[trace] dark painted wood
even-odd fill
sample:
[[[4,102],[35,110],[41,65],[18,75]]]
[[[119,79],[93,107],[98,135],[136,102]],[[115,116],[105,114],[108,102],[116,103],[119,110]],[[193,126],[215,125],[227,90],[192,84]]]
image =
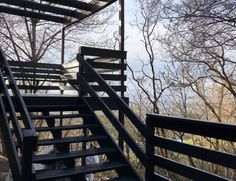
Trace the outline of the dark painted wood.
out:
[[[110,110],[118,110],[119,108],[110,97],[100,97],[104,103],[108,106]],[[100,106],[98,105],[96,101],[94,101],[92,97],[84,97],[84,98],[93,109],[94,110],[101,110]],[[129,102],[129,98],[127,97],[123,97],[122,99],[128,104]]]
[[[84,150],[69,152],[71,153],[52,153],[44,155],[38,155],[34,156],[33,162],[36,163],[41,163],[43,164],[48,163],[52,163],[56,161],[65,160],[69,158],[74,158],[72,159],[78,158],[92,156],[97,155],[101,155],[109,153],[113,153],[113,154],[117,153],[117,150],[113,148],[97,148],[95,149]]]
[[[124,176],[122,177],[110,179],[108,180],[111,181],[137,181],[137,179],[132,178],[134,177],[128,176]]]
[[[147,117],[146,120],[146,124],[149,130],[148,135],[146,138],[146,148],[147,160],[145,166],[145,181],[152,181],[154,176],[155,171],[154,170],[154,157],[155,149],[153,139],[153,137],[155,130],[154,126],[151,123],[149,117]]]
[[[82,101],[83,99],[82,103],[86,106],[84,108],[79,111],[82,113],[89,113],[91,114],[91,118],[86,120],[86,121],[91,122],[93,122],[97,124],[100,124],[100,129],[90,129],[91,133],[95,135],[99,134],[103,134],[107,136],[109,138],[109,142],[104,142],[98,141],[100,147],[110,147],[110,146],[115,148],[118,150],[117,154],[106,154],[107,158],[111,161],[112,160],[116,160],[123,161],[129,165],[131,164],[129,162],[122,151],[119,147],[115,142],[114,138],[112,137],[110,133],[103,124],[103,121],[98,118],[91,106],[87,103],[85,99],[83,97]],[[132,167],[126,167],[128,168],[124,170],[122,169],[116,169],[117,173],[118,173],[119,177],[127,176],[128,175],[132,176],[133,179],[137,180],[141,180],[138,176],[138,175]]]
[[[21,16],[33,18],[45,20],[54,22],[59,23],[67,23],[69,22],[66,18],[58,16],[45,14],[41,13],[39,13],[31,11],[22,10],[18,8],[8,7],[1,5],[0,6],[0,12],[3,13],[11,14]]]
[[[96,81],[103,89],[114,101],[122,112],[126,115],[133,124],[140,132],[145,138],[147,135],[148,129],[147,129],[145,124],[141,121],[129,107],[120,97],[120,96],[116,94],[116,93],[106,82],[85,60],[79,55],[77,55],[77,58],[80,63],[84,66],[86,67],[86,71],[92,75]],[[85,80],[81,80],[79,81],[83,81],[83,82],[85,86]]]
[[[22,180],[24,180],[35,181],[36,177],[35,173],[32,172],[33,166],[33,160],[32,162],[33,157],[33,153],[35,149],[35,147],[37,143],[37,138],[32,130],[23,130],[23,135],[24,135],[23,139],[23,143],[22,160],[22,171],[21,169],[22,175]]]
[[[100,135],[96,135],[98,136],[89,136],[81,137],[83,136],[79,137],[69,137],[65,138],[51,139],[42,140],[38,140],[38,146],[48,145],[52,145],[68,143],[75,143],[84,142],[100,140],[104,140],[104,141],[108,139],[106,136]]]
[[[154,159],[155,165],[156,165],[163,168],[186,177],[195,180],[209,180],[220,181],[224,181],[228,180],[229,181],[229,179],[213,174],[203,170],[180,163],[164,157],[157,155],[155,155]]]
[[[11,68],[12,72],[15,73],[33,73],[38,74],[36,73],[41,74],[56,74],[61,75],[63,74],[62,70],[48,69],[40,69],[37,67],[27,68],[29,67],[22,67],[14,68],[15,67]]]
[[[88,3],[76,0],[65,0],[67,1],[61,0],[42,0],[44,1],[52,3],[61,5],[71,7],[82,10],[90,11],[92,12],[98,10],[100,7],[98,5],[90,3]]]
[[[154,174],[153,176],[153,180],[158,181],[171,181],[171,180],[167,178],[157,174]]]
[[[29,78],[15,77],[15,78],[16,81],[20,81],[31,82],[29,81],[34,82],[45,83],[46,85],[46,81],[48,84],[49,82],[52,83],[60,83],[65,84],[66,82],[66,80],[61,79],[57,80],[59,79],[47,79],[33,78]],[[57,87],[59,87],[58,85]]]
[[[150,114],[149,116],[152,120],[153,118],[152,124],[157,127],[167,129],[183,132],[188,133],[204,136],[231,141],[236,142],[236,125],[233,125],[220,123],[205,121],[196,120],[192,119],[187,119],[160,115]]]
[[[92,89],[97,92],[106,92],[106,87],[105,87],[101,85],[91,85]],[[126,91],[126,86],[109,86],[113,91],[118,92],[122,91]]]
[[[15,146],[14,141],[12,134],[11,132],[10,134],[10,129],[8,121],[7,114],[6,110],[4,108],[4,104],[2,98],[2,96],[0,96],[0,118],[1,122],[0,126],[2,134],[4,141],[5,147],[7,151],[7,155],[9,164],[10,165],[10,169],[14,170],[14,172],[12,172],[12,176],[14,180],[21,178],[21,169],[20,160]]]
[[[137,179],[132,178],[134,177],[128,176],[124,176],[122,177],[110,179],[108,180],[111,181],[137,181]]]
[[[83,55],[96,56],[104,58],[121,58],[126,59],[126,56],[127,52],[125,51],[114,50],[106,49],[94,48],[81,46],[79,50],[79,54]]]
[[[33,78],[31,79],[36,78],[42,78],[47,79],[51,80],[49,79],[54,79],[58,80],[59,79],[60,81],[61,77],[58,75],[54,75],[40,74],[34,73],[36,74],[28,73],[13,73],[14,77],[19,77],[28,79],[26,78]]]
[[[1,2],[11,5],[13,5],[17,6],[16,8],[3,6],[0,6],[0,12],[11,14],[28,17],[50,21],[51,21],[59,23],[68,24],[68,22],[70,26],[75,23],[82,20],[103,9],[111,4],[115,2],[116,1],[107,1],[106,5],[100,6],[99,6],[95,4],[74,0],[69,0],[65,1],[59,0],[43,0],[45,1],[54,4],[44,4],[33,2],[26,1],[22,2],[18,2],[17,0],[1,0]],[[78,9],[81,10],[89,11],[89,14],[84,14],[79,12]],[[76,20],[71,23],[69,23],[71,18],[76,18]],[[22,10],[21,7],[26,8],[32,9],[31,11],[27,10]],[[55,4],[60,5],[65,5],[60,7],[56,6],[55,5]],[[70,6],[71,7],[76,8],[76,9],[71,10]],[[53,13],[51,14],[45,14],[45,12]],[[65,16],[69,17],[68,19],[64,18]],[[53,14],[60,14],[58,15],[53,15]]]
[[[74,118],[79,118],[86,117],[90,117],[90,115],[88,114],[65,114],[61,115],[47,115],[31,116],[32,121],[33,120],[38,119],[42,119],[40,120],[45,119],[52,118],[56,119],[60,119],[63,118],[61,119]],[[21,119],[20,117],[19,119]]]
[[[18,85],[19,89],[26,90],[26,89],[31,90],[61,90],[59,86],[39,86],[35,85],[37,86],[25,85]]]
[[[38,181],[51,179],[69,177],[67,176],[76,175],[87,174],[91,173],[102,172],[110,170],[113,170],[122,167],[127,167],[127,165],[122,162],[116,161],[118,162],[108,162],[96,164],[91,165],[83,166],[77,168],[71,169],[73,168],[63,168],[65,169],[52,170],[43,172],[39,172],[36,177]]]
[[[17,67],[21,68],[25,67],[32,68],[41,68],[52,69],[56,69],[60,70],[64,68],[63,67],[61,64],[56,64],[44,63],[40,63],[26,62],[12,61],[8,61],[10,66],[13,67]]]
[[[224,152],[212,150],[196,146],[191,145],[177,141],[158,136],[155,137],[154,136],[152,141],[155,146],[173,151],[183,154],[210,162],[227,167],[234,169],[236,168],[236,155]]]
[[[119,22],[120,20],[119,27],[119,49],[120,51],[124,51],[125,49],[125,1],[123,0],[119,0]],[[125,122],[125,116],[123,112],[121,111],[119,111],[119,120],[124,126]],[[121,134],[119,134],[119,144],[122,150],[124,150],[124,141]],[[120,84],[121,86],[125,86],[125,81],[127,80],[120,80]],[[123,65],[124,65],[125,59],[123,58],[120,59],[120,64]],[[124,97],[125,93],[125,91],[121,91],[120,96],[123,97]],[[124,69],[121,69],[120,72],[121,75],[124,75]]]
[[[53,104],[49,105],[33,105],[27,106],[28,111],[31,112],[50,111],[48,112],[55,111],[76,111],[80,108],[84,106],[80,105],[67,105],[69,104],[63,105],[58,105]]]
[[[154,156],[154,165],[155,165],[194,180],[230,180],[226,178],[215,174],[210,172],[186,165],[171,159],[163,157],[159,155],[154,155],[154,152],[148,150],[154,150],[154,147],[162,148],[192,157],[216,164],[224,166],[229,168],[236,169],[236,155],[232,153],[223,152],[193,145],[184,143],[160,136],[154,135],[154,129],[158,128],[172,130],[176,131],[180,131],[184,133],[196,134],[202,136],[206,136],[229,141],[235,141],[236,126],[234,125],[225,124],[189,119],[180,118],[153,114],[147,114],[147,124],[150,131],[152,135],[151,139],[147,140],[146,147],[149,158],[152,158]]]
[[[112,88],[115,92],[126,91],[126,86],[115,85],[111,85],[110,88]],[[95,90],[93,91],[100,92],[105,92],[106,90],[104,86],[96,85],[91,85],[91,87]],[[71,88],[73,87],[80,84],[81,83],[77,80],[71,80],[67,81],[72,85],[72,87],[69,89],[74,90],[74,88]],[[83,77],[86,77],[86,75],[83,75]],[[95,82],[97,81],[92,81]]]
[[[81,124],[83,125],[78,125],[66,126],[62,126],[46,127],[37,127],[35,128],[37,132],[44,132],[59,131],[57,130],[61,131],[64,130],[62,131],[67,130],[75,130],[82,129],[87,128],[85,129],[95,128],[99,129],[99,125],[95,124]]]
[[[54,104],[56,106],[62,106],[62,108],[65,104],[66,103],[68,105],[81,106],[82,108],[83,104],[81,104],[81,98],[76,96],[66,96],[48,95],[29,95],[23,97],[25,102],[27,106],[52,106],[53,108]]]
[[[86,15],[78,12],[79,11],[71,10],[64,8],[58,7],[47,4],[44,4],[31,1],[23,0],[0,0],[0,3],[4,3],[12,5],[17,6],[24,8],[29,8],[35,10],[43,11],[44,12],[48,12],[60,15],[64,15],[76,18],[81,18]]]
[[[90,60],[87,60],[89,63],[93,68],[108,69],[112,69],[113,71],[118,70],[126,70],[127,67],[126,64],[122,64],[124,65],[118,63],[114,63],[98,62]]]
[[[100,75],[104,80],[115,81],[126,81],[127,76],[125,75],[107,74],[100,74]],[[84,74],[83,76],[85,77],[88,82],[95,82],[94,78],[89,74]]]
[[[91,97],[93,97],[95,101],[96,99],[97,104],[100,105],[101,109],[107,117],[108,119],[116,129],[117,131],[123,135],[124,139],[129,146],[136,155],[145,166],[146,162],[146,156],[143,152],[141,148],[137,145],[135,141],[131,136],[126,130],[124,127],[117,119],[106,104],[102,101],[92,88],[91,88],[87,82],[83,77],[79,77],[80,84],[87,90]]]
[[[28,179],[33,181],[35,178],[35,173],[32,167],[32,159],[33,153],[37,148],[37,135],[33,125],[28,111],[26,107],[25,103],[14,78],[13,74],[7,61],[1,49],[0,50],[0,84],[2,95],[0,96],[4,96],[8,107],[8,112],[11,118],[11,122],[13,126],[14,132],[17,138],[15,143],[9,135],[10,140],[6,138],[6,140],[12,141],[8,143],[9,145],[18,144],[22,155],[22,165],[20,165],[20,176],[15,180],[24,180]],[[9,94],[9,91],[7,90],[7,86],[3,77],[3,69],[4,71],[9,83],[11,91],[15,100],[15,104],[13,104],[12,98]],[[19,113],[22,118],[23,125],[24,129],[20,126],[18,118],[16,114],[17,112],[15,108],[16,106]],[[13,174],[18,174],[18,166],[14,165],[15,163],[10,161],[13,165],[13,169],[12,172],[17,172]],[[14,154],[8,157],[14,156],[16,160],[18,156],[14,152],[14,148],[12,151],[10,148],[9,152]],[[5,105],[1,105],[1,109],[6,112]]]
[[[50,112],[48,111],[44,111],[43,109],[42,115],[47,116],[47,118],[45,119],[48,126],[49,127],[45,127],[49,130],[50,130],[51,133],[54,139],[58,139],[62,137],[62,131],[59,129],[53,129],[55,128],[55,124],[56,122],[54,118],[49,116],[50,114]]]
[[[7,89],[7,87],[3,78],[3,73],[1,67],[0,69],[0,81],[1,95],[4,100],[4,110],[9,113],[12,119],[11,119],[13,127],[14,128],[16,137],[19,144],[22,144],[23,140],[23,134],[17,118],[15,107]]]

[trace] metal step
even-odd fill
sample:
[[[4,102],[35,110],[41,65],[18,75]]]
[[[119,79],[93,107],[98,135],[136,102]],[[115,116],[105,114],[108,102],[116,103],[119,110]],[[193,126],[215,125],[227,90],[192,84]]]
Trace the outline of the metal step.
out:
[[[131,176],[122,176],[122,177],[110,179],[107,181],[140,181],[140,180]]]
[[[80,124],[82,125],[77,125],[63,126],[47,127],[35,127],[35,130],[38,132],[44,132],[57,131],[70,130],[83,129],[87,128],[88,129],[94,128],[98,128],[101,126],[97,124],[83,124],[85,125]],[[12,129],[11,130],[13,134],[16,131]]]
[[[129,166],[126,163],[122,162],[106,162],[104,163],[94,164],[90,165],[82,166],[75,168],[67,168],[54,170],[42,171],[36,173],[36,180],[41,181],[43,180],[54,179],[62,178],[72,176],[83,174],[86,174],[100,172],[117,169],[121,168],[124,169]]]
[[[47,127],[35,127],[36,131],[39,132],[46,132],[50,131],[63,130],[71,130],[80,129],[89,128],[87,129],[94,128],[98,128],[101,126],[97,124],[85,124],[83,125],[79,125],[63,126]]]
[[[51,111],[76,111],[81,108],[85,106],[81,105],[77,104],[79,105],[33,105],[27,106],[28,110],[28,111],[33,112]]]
[[[35,155],[33,158],[33,162],[36,163],[40,163],[44,164],[54,162],[59,160],[63,160],[71,158],[75,158],[86,157],[96,155],[100,155],[108,153],[114,153],[118,151],[114,148],[96,148],[98,149],[94,149],[84,150],[76,151],[65,153],[53,153],[42,155]]]
[[[49,145],[59,144],[68,143],[75,143],[82,142],[93,141],[102,140],[106,140],[109,138],[106,136],[101,135],[98,135],[94,136],[86,136],[76,137],[72,137],[52,139],[38,140],[38,146]]]
[[[49,119],[53,118],[54,119],[69,118],[78,118],[82,117],[82,118],[86,117],[90,117],[92,115],[88,114],[65,114],[63,115],[45,115],[31,116],[32,121],[33,120],[38,119]]]

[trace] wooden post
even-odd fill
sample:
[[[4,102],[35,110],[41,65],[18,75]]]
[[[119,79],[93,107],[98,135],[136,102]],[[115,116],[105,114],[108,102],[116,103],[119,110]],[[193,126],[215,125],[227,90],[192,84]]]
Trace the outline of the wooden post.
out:
[[[125,16],[124,18],[125,11],[125,7],[124,0],[119,0],[119,39],[120,37],[119,44],[119,49],[122,51],[124,51],[125,32]],[[119,145],[122,151],[124,151],[124,138],[123,140],[122,135],[119,134]],[[122,111],[119,111],[119,120],[124,126],[124,115]],[[120,62],[120,64],[124,65],[124,59],[121,59]],[[124,91],[121,91],[121,98],[125,97],[124,96]],[[124,75],[124,71],[123,68],[120,72],[121,75]],[[122,85],[120,86],[124,86],[124,81],[122,80],[120,84]]]
[[[79,96],[83,97],[86,94],[84,89],[80,84],[79,86]],[[82,75],[84,74],[85,70],[84,71],[84,66],[81,64],[79,64],[79,74]],[[86,178],[84,174],[80,175],[77,179],[77,180],[86,181]],[[86,165],[86,157],[82,157],[81,160],[81,162],[82,166]],[[86,142],[82,142],[82,150],[86,150],[87,148],[87,144]],[[85,128],[83,128],[83,136],[88,136],[87,131],[87,129]],[[83,118],[83,124],[86,124],[87,123],[86,118]],[[83,59],[84,57],[84,55],[80,55],[82,56]],[[78,81],[78,78],[77,79]]]
[[[79,79],[78,76],[81,75],[83,76],[84,72],[85,74],[84,66],[81,64],[79,64],[79,75],[77,75],[77,81]],[[81,97],[85,96],[85,91],[83,87],[79,84],[79,97],[80,95]],[[83,59],[84,57],[84,55],[78,55],[81,56]],[[77,82],[79,83],[79,81]]]
[[[65,53],[65,30],[64,25],[61,29],[61,64],[64,64],[65,59],[64,61],[65,57],[64,59]]]
[[[151,181],[153,180],[154,172],[154,158],[155,150],[153,140],[155,130],[153,125],[152,124],[151,120],[149,116],[147,116],[146,119],[146,124],[149,130],[149,133],[146,139],[146,153],[148,158],[145,167],[145,181]]]
[[[37,138],[33,133],[31,130],[23,130],[23,143],[22,160],[22,171],[21,169],[22,176],[22,181],[26,180],[28,181],[32,181],[36,180],[36,176],[32,166],[33,162],[32,163],[33,156],[33,152],[37,142]]]
[[[61,29],[61,64],[64,64],[65,58],[64,59],[65,53],[65,31],[64,24]],[[64,119],[60,118],[60,126],[64,125],[63,124],[63,120]],[[64,90],[60,90],[60,94],[64,94]],[[60,115],[62,116],[63,115],[63,111],[60,111]],[[66,86],[66,83],[61,83],[65,85],[63,86]],[[59,84],[61,84],[60,82]]]

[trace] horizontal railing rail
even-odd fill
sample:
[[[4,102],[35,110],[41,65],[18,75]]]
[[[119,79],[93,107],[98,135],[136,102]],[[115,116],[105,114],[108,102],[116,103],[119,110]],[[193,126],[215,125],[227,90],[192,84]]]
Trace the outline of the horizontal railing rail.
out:
[[[30,178],[30,177],[34,177],[33,173],[33,169],[32,160],[33,152],[37,150],[37,136],[36,131],[32,123],[31,118],[28,111],[22,96],[17,85],[10,67],[4,55],[2,50],[0,48],[0,84],[2,93],[1,98],[2,103],[1,106],[2,112],[2,116],[6,122],[2,124],[3,128],[5,123],[7,128],[7,129],[1,131],[5,132],[5,139],[9,141],[6,144],[10,145],[8,150],[9,157],[7,158],[12,159],[19,160],[16,150],[16,144],[12,136],[8,136],[10,131],[8,119],[10,119],[13,126],[14,133],[16,134],[17,142],[19,146],[21,152],[22,158],[22,162],[20,165],[20,171],[14,170],[19,168],[18,161],[12,162],[11,168],[13,169],[12,172],[18,172],[19,176],[14,175],[13,180],[26,180]],[[9,89],[5,82],[4,76],[6,77],[10,87],[10,91],[12,92],[13,96],[10,96]],[[20,121],[18,118],[17,112],[20,113],[21,120],[24,126],[20,125]],[[4,105],[2,97],[6,101],[7,105]],[[12,97],[17,101],[13,102]],[[9,116],[7,116],[7,112],[9,112]],[[9,154],[13,152],[13,155]]]
[[[95,56],[105,58],[113,58],[126,59],[127,55],[127,52],[125,51],[113,50],[107,49],[95,48],[91,47],[87,47],[81,46],[79,49],[79,54],[84,55]]]
[[[146,157],[144,152],[139,147],[131,136],[126,130],[124,127],[114,115],[111,111],[109,107],[104,102],[96,93],[86,81],[83,77],[79,77],[79,79],[81,86],[83,86],[93,99],[96,100],[97,104],[99,105],[101,109],[116,129],[119,132],[130,147],[140,160],[144,165],[146,162]]]
[[[163,177],[154,172],[154,167],[157,166],[191,179],[198,180],[229,180],[229,179],[219,175],[191,166],[189,166],[171,159],[167,158],[155,153],[155,148],[159,148],[179,153],[184,155],[219,165],[232,169],[236,170],[236,155],[232,153],[229,153],[218,150],[212,150],[208,148],[197,146],[174,140],[155,134],[155,130],[159,128],[173,131],[177,131],[183,133],[187,133],[207,137],[233,142],[236,142],[236,126],[232,125],[219,123],[203,121],[165,116],[153,114],[147,114],[147,124],[149,131],[151,134],[147,139],[146,145],[148,157],[150,160],[149,172],[146,179],[148,181],[153,179],[153,177]]]
[[[65,70],[61,64],[38,63],[28,62],[10,61],[7,61],[8,64],[14,77],[14,79],[18,84],[18,89],[23,90],[27,93],[37,93],[37,91],[41,90],[50,91],[57,92],[61,90],[66,81],[65,82],[64,76]],[[4,74],[4,78],[8,75]],[[10,84],[6,86],[10,87]]]
[[[13,178],[20,178],[21,176],[21,170],[20,159],[18,156],[17,150],[15,145],[14,143],[14,139],[12,135],[11,129],[10,129],[6,111],[4,107],[4,103],[1,95],[0,98],[0,112],[1,126],[2,138],[0,139],[4,139],[4,145],[5,147],[7,152],[8,160],[11,169],[15,171],[12,173]],[[1,70],[0,72],[1,74]]]
[[[148,134],[146,126],[136,115],[130,108],[122,98],[113,90],[99,74],[95,71],[91,65],[87,62],[78,54],[77,58],[83,67],[84,66],[86,72],[88,72],[101,87],[103,87],[104,92],[106,92],[114,101],[117,105],[120,110],[128,117],[133,124],[140,132],[145,138]],[[83,76],[83,74],[80,74],[80,76]]]
[[[148,130],[146,126],[135,114],[129,107],[126,103],[107,83],[103,78],[102,76],[98,74],[88,62],[84,60],[84,58],[78,54],[77,59],[82,67],[83,67],[83,72],[81,72],[78,76],[78,84],[79,82],[81,88],[85,90],[93,99],[100,107],[103,112],[107,117],[115,128],[122,136],[123,138],[140,161],[145,167],[147,163],[147,158],[145,153],[135,141],[132,137],[127,131],[125,127],[119,121],[111,111],[109,108],[99,96],[88,82],[85,76],[83,75],[89,74],[97,84],[101,87],[104,92],[106,92],[110,99],[116,104],[118,109],[123,112],[125,116],[127,116],[132,123],[134,125],[144,138],[146,138],[148,134]]]

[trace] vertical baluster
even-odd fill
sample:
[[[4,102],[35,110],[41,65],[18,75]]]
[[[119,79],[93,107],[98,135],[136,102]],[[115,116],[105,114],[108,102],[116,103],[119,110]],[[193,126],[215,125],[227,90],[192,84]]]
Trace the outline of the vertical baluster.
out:
[[[21,169],[22,181],[28,180],[26,181],[33,181],[37,178],[35,178],[35,173],[32,166],[33,162],[32,157],[33,159],[33,152],[36,145],[34,144],[37,143],[37,138],[33,133],[31,130],[23,130],[23,143],[22,160],[22,171]]]
[[[154,155],[155,151],[153,139],[154,137],[154,131],[155,129],[153,125],[152,126],[152,121],[150,117],[148,115],[146,118],[146,124],[148,128],[149,132],[146,139],[146,147],[147,161],[145,167],[146,171],[145,180],[147,181],[151,181],[153,180],[154,172]]]

